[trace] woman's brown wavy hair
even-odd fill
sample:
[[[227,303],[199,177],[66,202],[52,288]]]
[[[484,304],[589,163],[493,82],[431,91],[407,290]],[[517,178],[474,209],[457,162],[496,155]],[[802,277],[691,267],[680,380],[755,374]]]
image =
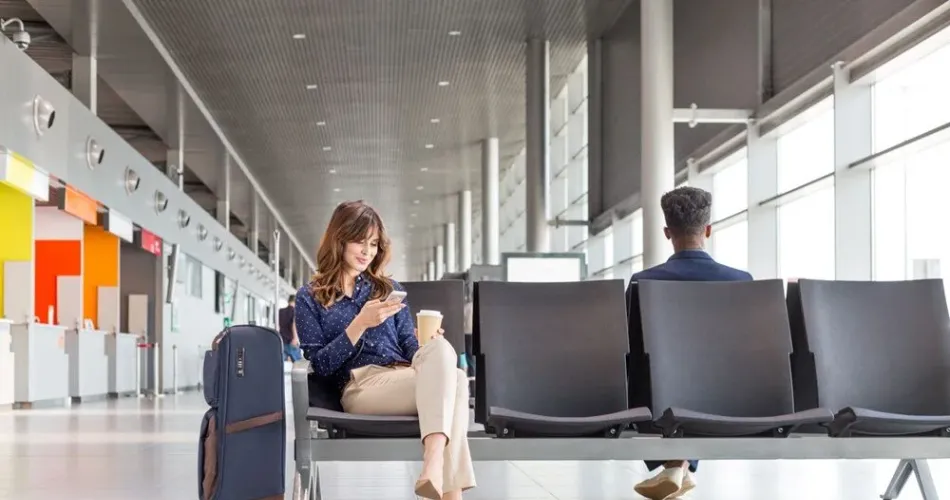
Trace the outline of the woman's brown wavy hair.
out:
[[[390,259],[390,242],[381,218],[372,207],[361,200],[341,203],[334,211],[317,251],[317,262],[318,270],[309,283],[310,290],[316,301],[325,307],[329,307],[344,296],[344,280],[346,269],[344,254],[347,243],[363,241],[375,230],[379,241],[376,255],[364,274],[373,286],[372,299],[380,299],[389,295],[393,290],[393,284],[384,271]]]

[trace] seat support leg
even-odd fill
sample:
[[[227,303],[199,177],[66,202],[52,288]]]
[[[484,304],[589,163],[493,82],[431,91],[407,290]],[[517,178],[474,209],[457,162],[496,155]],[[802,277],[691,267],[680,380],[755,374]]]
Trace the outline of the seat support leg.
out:
[[[939,496],[936,490],[931,472],[927,461],[919,459],[903,459],[899,463],[891,480],[885,492],[881,497],[884,500],[897,500],[906,485],[912,474],[916,477],[918,484],[920,488],[923,500],[939,500]]]
[[[899,463],[886,490],[883,495],[881,495],[882,500],[896,500],[900,494],[910,477],[913,471],[911,460],[906,459],[902,459]]]
[[[314,461],[311,468],[312,472],[311,495],[308,500],[322,500],[322,494],[319,475],[319,467]],[[924,500],[930,500],[925,498]]]
[[[915,459],[911,461],[915,475],[916,476],[923,500],[939,500],[939,495],[936,489],[931,471],[927,460],[919,459]]]

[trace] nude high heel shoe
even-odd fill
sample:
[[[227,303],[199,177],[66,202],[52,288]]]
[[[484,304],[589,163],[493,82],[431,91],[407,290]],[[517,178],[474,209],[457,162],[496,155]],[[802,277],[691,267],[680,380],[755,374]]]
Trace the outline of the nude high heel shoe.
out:
[[[427,478],[423,478],[416,481],[414,490],[416,495],[423,498],[431,500],[442,500],[443,492],[441,481]]]

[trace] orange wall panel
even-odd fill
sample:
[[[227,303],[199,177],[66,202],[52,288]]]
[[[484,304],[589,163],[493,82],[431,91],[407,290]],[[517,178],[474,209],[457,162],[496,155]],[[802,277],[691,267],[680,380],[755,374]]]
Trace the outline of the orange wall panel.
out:
[[[45,324],[49,306],[56,306],[57,296],[57,276],[80,276],[82,271],[82,242],[78,240],[70,241],[40,240],[35,242],[35,315]]]
[[[86,225],[84,229],[83,272],[83,318],[92,320],[98,326],[98,288],[105,286],[115,287],[119,285],[119,258],[120,246],[118,237],[97,226]]]

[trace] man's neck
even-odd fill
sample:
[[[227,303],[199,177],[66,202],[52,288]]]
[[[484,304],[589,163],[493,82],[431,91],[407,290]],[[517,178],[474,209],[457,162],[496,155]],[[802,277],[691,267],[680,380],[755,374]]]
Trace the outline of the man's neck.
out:
[[[674,253],[679,253],[685,251],[705,251],[704,245],[700,242],[690,240],[688,241],[673,241],[673,245]]]

